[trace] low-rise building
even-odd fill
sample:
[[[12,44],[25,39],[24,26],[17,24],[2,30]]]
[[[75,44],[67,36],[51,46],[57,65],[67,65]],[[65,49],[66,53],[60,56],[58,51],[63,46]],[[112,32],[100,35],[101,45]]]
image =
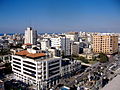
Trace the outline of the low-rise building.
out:
[[[71,55],[78,55],[79,53],[79,47],[80,49],[79,45],[80,46],[79,43],[80,42],[75,42],[77,43],[73,42],[75,43],[71,44]]]
[[[22,47],[23,49],[32,48],[32,44],[30,43],[25,43],[27,44],[23,44]]]
[[[10,48],[8,41],[9,40],[0,39],[0,51],[3,50],[9,50]]]
[[[40,41],[41,49],[42,50],[46,50],[50,48],[50,40],[48,39],[44,39]]]
[[[92,52],[91,48],[83,48],[83,53],[90,54],[88,53],[92,53]]]
[[[94,54],[92,53],[87,54],[83,53],[84,54],[80,54],[78,55],[86,58],[86,59],[91,60],[93,58]]]
[[[62,77],[67,75],[68,76],[74,73],[75,73],[81,69],[81,65],[80,61],[76,60],[64,59],[62,61],[61,74]]]
[[[2,55],[0,56],[0,60],[1,60],[5,63],[10,63],[11,61],[11,55],[9,54],[7,55]]]

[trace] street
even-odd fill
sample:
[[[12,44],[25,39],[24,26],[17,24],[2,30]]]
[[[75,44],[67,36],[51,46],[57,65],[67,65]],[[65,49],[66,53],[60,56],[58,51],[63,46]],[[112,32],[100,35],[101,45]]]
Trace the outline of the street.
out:
[[[120,66],[120,61],[118,61],[120,60],[116,61],[116,56],[111,57],[109,58],[109,62],[103,63],[98,63],[91,66],[85,69],[85,71],[79,74],[66,79],[62,79],[60,83],[61,84],[63,84],[65,86],[72,87],[74,85],[81,85],[79,86],[83,85],[84,86],[88,81],[88,76],[94,74],[94,73],[98,73],[99,74],[100,72],[101,75],[99,80],[97,81],[100,82],[101,82],[102,78],[104,78],[105,77],[110,79],[110,80],[116,76],[117,75],[113,73],[111,69],[110,71],[109,69],[112,65],[116,64],[116,67],[113,69],[115,70],[119,68],[118,66]],[[97,86],[92,86],[95,87]]]

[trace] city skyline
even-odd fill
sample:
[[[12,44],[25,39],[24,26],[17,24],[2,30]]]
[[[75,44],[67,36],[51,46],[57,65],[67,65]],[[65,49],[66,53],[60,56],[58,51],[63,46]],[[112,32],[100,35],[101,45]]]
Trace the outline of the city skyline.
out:
[[[76,31],[95,32],[119,32],[120,27],[119,22],[120,24],[120,19],[119,4],[120,4],[119,0],[68,0],[23,0],[1,0],[0,3],[0,20],[1,18],[0,27],[0,33],[11,33],[15,32],[19,33],[23,33],[26,28],[27,27],[31,26],[35,29],[40,33],[58,33],[70,31]]]

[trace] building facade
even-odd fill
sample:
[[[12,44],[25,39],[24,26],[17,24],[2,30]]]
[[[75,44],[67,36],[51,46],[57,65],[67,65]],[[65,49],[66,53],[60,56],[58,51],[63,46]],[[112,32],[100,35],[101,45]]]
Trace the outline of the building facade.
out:
[[[37,87],[37,90],[40,90],[44,88],[48,88],[51,87],[59,82],[60,73],[61,61],[61,57],[53,57],[48,53],[42,53],[41,51],[37,50],[38,51],[29,49],[27,50],[25,50],[18,52],[14,55],[12,55],[12,70],[15,76],[15,80],[16,79],[20,80],[30,85],[33,85]]]
[[[62,77],[68,77],[73,74],[79,72],[79,71],[81,68],[81,62],[77,60],[63,59],[62,61],[61,74]]]
[[[51,40],[51,47],[55,47],[57,49],[61,50],[61,53],[64,53],[65,57],[66,56],[70,55],[70,39],[65,37],[55,37],[57,38],[53,38],[49,39]]]
[[[44,39],[40,41],[41,50],[46,50],[50,48],[50,40],[48,39]]]
[[[104,33],[106,34],[94,34],[93,37],[93,52],[95,53],[99,53],[112,54],[117,52],[118,50],[118,36],[114,34]]]
[[[77,42],[78,40],[78,32],[68,32],[64,35],[68,38],[70,38],[71,41],[73,41]]]
[[[79,49],[80,47],[79,42],[73,42],[75,43],[71,44],[71,55],[78,55],[79,53]]]
[[[32,29],[32,27],[28,27],[26,31],[25,29],[25,43],[24,41],[25,45],[27,43],[33,44],[33,45],[37,44],[37,31]]]

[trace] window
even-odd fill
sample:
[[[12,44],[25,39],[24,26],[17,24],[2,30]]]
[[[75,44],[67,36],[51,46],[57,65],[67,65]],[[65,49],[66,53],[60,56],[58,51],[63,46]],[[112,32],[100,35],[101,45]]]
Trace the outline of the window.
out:
[[[13,63],[21,65],[21,63],[14,61],[13,62]]]
[[[59,66],[59,64],[54,64],[56,65],[49,66],[49,68],[53,68],[54,67]]]
[[[22,69],[25,70],[34,74],[36,74],[36,72],[25,68]]]
[[[13,69],[20,72],[21,72],[21,70],[14,68]]]
[[[22,61],[20,59],[13,57],[14,60]]]
[[[25,74],[35,78],[36,77],[35,74],[30,74],[26,72],[22,72]]]
[[[52,71],[54,72],[49,72],[49,77],[59,73],[59,71],[56,72]]]
[[[21,69],[21,67],[17,65],[13,64],[13,66],[18,68]]]
[[[30,62],[26,61],[22,61],[29,64],[35,65],[37,64]]]
[[[50,72],[54,71],[59,70],[59,67],[49,70]]]
[[[24,66],[35,70],[37,68],[35,67],[24,64],[22,65]]]
[[[53,61],[48,64],[51,64],[56,63],[60,61],[58,60],[54,61]]]

